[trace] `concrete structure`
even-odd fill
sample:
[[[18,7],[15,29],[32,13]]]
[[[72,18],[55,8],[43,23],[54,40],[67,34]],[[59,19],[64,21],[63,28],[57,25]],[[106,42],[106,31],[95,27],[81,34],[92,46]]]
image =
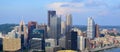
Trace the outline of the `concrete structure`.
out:
[[[95,37],[98,38],[100,33],[99,29],[99,25],[97,23],[95,26]]]
[[[3,49],[3,38],[0,38],[0,51],[4,50]]]
[[[66,17],[66,26],[72,26],[72,15],[71,14],[67,14]]]
[[[50,21],[51,22],[50,25],[50,32],[49,37],[57,40],[56,44],[57,42],[57,46],[58,44],[61,33],[61,17],[55,16],[51,18]]]
[[[40,24],[39,26],[38,24],[36,28],[39,29],[44,30],[44,31],[45,38],[48,38],[47,31],[47,25],[45,24]]]
[[[33,51],[45,51],[45,46],[43,44],[43,40],[40,38],[32,38],[30,41],[30,49]],[[45,44],[45,43],[44,42],[44,44]]]
[[[92,18],[91,16],[89,19],[88,17],[88,21],[87,32],[87,37],[91,39],[94,39],[95,37],[95,23],[93,19]]]
[[[46,52],[57,52],[58,50],[62,50],[62,48],[58,46],[54,46],[56,47],[46,47]]]
[[[28,22],[28,40],[32,39],[32,35],[34,35],[32,33],[34,29],[36,29],[37,22],[33,21],[29,21],[31,22]]]
[[[67,45],[66,49],[69,50],[77,50],[77,34],[79,34],[75,31],[71,30],[69,36],[65,37],[67,38],[66,44],[67,42],[66,47]]]
[[[45,43],[46,47],[53,47],[57,46],[56,40],[54,39],[45,39]]]
[[[0,31],[0,38],[2,38],[2,33]]]
[[[65,35],[66,25],[67,24],[63,21],[61,21],[61,34]]]
[[[8,37],[15,38],[20,38],[20,35],[18,34],[17,33],[15,30],[10,31],[12,32],[8,32]]]
[[[77,28],[73,28],[70,30],[76,31],[78,34],[78,36],[83,36],[83,34],[81,30]]]
[[[32,33],[33,35],[32,34],[32,39],[30,39],[30,47],[31,45],[30,49],[33,50],[41,50],[45,51],[45,39],[44,30],[40,29],[34,29]]]
[[[56,11],[50,10],[48,12],[48,26],[50,26],[51,22],[51,20],[50,19],[54,16],[56,15]]]
[[[23,20],[21,20],[21,21],[18,28],[18,35],[20,36],[21,40],[21,45],[22,49],[25,47],[27,47],[27,45],[28,41],[27,43],[28,37],[28,31],[26,30],[28,30],[26,25],[25,24]]]
[[[82,50],[81,51],[85,49],[85,37],[81,36],[79,36],[77,37],[78,43],[77,42],[78,50]]]
[[[24,35],[24,38],[25,42],[26,42],[28,38],[28,33],[27,35],[28,31],[26,30],[28,30],[23,20],[22,20],[19,25],[19,32],[18,30],[19,35]]]
[[[65,41],[66,37],[64,36],[60,38],[59,41],[59,46],[64,49],[65,49],[65,44],[66,46]]]
[[[4,39],[3,37],[3,51],[14,51],[12,52],[17,51],[21,49],[21,39],[19,38],[9,38],[5,37]]]
[[[65,35],[66,39],[66,49],[70,49],[70,47],[69,47],[71,42],[69,42],[71,38],[70,32],[72,27],[72,16],[73,15],[70,14],[66,15],[66,32],[65,33],[66,37]]]

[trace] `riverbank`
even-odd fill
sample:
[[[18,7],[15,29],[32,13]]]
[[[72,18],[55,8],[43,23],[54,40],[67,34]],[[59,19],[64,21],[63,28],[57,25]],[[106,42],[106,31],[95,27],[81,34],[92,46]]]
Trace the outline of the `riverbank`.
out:
[[[119,48],[117,47],[118,48],[113,48],[100,51],[97,52],[120,52],[120,46]]]
[[[117,45],[113,45],[100,48],[94,48],[89,50],[89,52],[93,52],[105,50],[115,48],[120,48],[120,44],[115,44]]]

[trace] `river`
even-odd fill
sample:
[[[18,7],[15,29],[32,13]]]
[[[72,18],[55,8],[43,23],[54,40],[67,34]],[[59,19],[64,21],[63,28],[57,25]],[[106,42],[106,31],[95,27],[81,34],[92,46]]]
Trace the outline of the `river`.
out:
[[[102,50],[104,51],[98,51],[101,52],[120,52],[120,48],[110,48],[112,49]]]

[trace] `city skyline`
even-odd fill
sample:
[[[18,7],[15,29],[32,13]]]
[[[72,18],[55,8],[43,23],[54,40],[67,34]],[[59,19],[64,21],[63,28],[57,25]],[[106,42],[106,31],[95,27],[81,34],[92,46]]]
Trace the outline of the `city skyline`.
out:
[[[46,23],[47,25],[47,11],[50,10],[56,10],[57,14],[58,15],[62,15],[62,19],[66,17],[64,14],[68,14],[68,13],[72,14],[73,20],[73,24],[76,25],[87,25],[87,18],[89,17],[93,17],[93,18],[96,22],[97,24],[102,25],[120,25],[119,22],[120,3],[119,5],[120,1],[118,0],[115,1],[111,0],[96,0],[98,1],[94,0],[87,0],[89,1],[83,0],[63,0],[65,1],[61,0],[53,0],[49,1],[45,0],[44,1],[36,0],[11,0],[13,1],[5,0],[0,0],[0,20],[1,18],[0,22],[1,22],[0,24],[8,23],[12,23],[19,24],[19,21],[21,21],[23,15],[23,19],[27,25],[28,21],[37,21],[39,23]],[[104,20],[104,24],[103,22]]]

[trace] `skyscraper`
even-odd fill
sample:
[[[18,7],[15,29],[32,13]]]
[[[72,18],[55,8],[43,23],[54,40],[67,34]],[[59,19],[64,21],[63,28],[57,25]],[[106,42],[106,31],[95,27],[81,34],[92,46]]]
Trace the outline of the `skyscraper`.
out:
[[[55,16],[50,19],[51,20],[50,23],[50,36],[49,34],[50,38],[56,39],[57,40],[56,44],[57,43],[58,46],[58,40],[59,40],[61,33],[61,17]]]
[[[65,33],[66,37],[66,49],[69,49],[70,44],[69,43],[69,37],[71,37],[70,32],[70,31],[72,27],[72,18],[71,14],[68,14],[66,17],[66,29]]]
[[[61,34],[64,35],[65,35],[66,24],[65,21],[61,21]]]
[[[95,37],[98,38],[99,36],[99,25],[97,23],[95,26]]]
[[[21,38],[21,44],[22,46],[20,47],[26,47],[27,43],[28,36],[27,31],[27,27],[25,25],[23,19],[20,23],[19,27],[19,31],[18,31]]]
[[[81,50],[81,51],[85,49],[85,37],[78,35],[77,38],[78,42],[77,40],[78,44],[77,45],[79,50]]]
[[[72,15],[71,14],[67,14],[66,17],[66,26],[69,28],[72,27]],[[69,30],[70,29],[68,29],[68,30]]]
[[[50,20],[51,21],[50,19],[54,16],[56,15],[56,11],[50,10],[48,12],[48,26],[50,26],[50,22],[51,24]]]
[[[88,17],[88,21],[87,32],[87,37],[90,39],[94,39],[95,37],[95,23],[93,19],[92,18],[91,16],[89,19]]]
[[[44,30],[38,29],[34,29],[32,33],[33,33],[32,38],[31,40],[30,38],[30,49],[34,50],[35,51],[39,51],[40,50],[45,51],[45,39]]]
[[[66,49],[71,50],[77,50],[77,34],[78,36],[77,32],[72,30],[71,32],[70,30],[70,33],[68,37],[66,37],[67,39]]]
[[[33,38],[30,36],[34,35],[32,33],[34,29],[36,29],[37,22],[31,21],[29,22],[28,23],[28,39],[29,39]]]
[[[28,23],[28,41],[27,39],[28,44],[28,48],[30,48],[30,39],[32,39],[32,35],[34,35],[32,33],[34,29],[36,29],[37,22],[31,21],[29,22]]]
[[[45,24],[39,24],[41,25],[37,25],[37,29],[45,30],[44,31],[45,38],[48,38],[47,31],[47,25]]]

